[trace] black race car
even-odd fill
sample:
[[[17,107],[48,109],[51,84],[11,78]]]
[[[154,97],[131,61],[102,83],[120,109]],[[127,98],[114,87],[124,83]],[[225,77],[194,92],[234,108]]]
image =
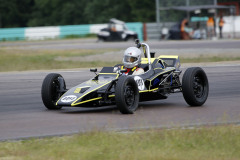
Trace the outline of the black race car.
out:
[[[133,41],[138,38],[138,37],[137,33],[128,29],[127,28],[124,22],[116,19],[114,18],[113,18],[109,20],[108,27],[106,28],[101,29],[99,33],[97,34],[98,38],[98,41]]]
[[[179,56],[162,55],[157,58],[154,58],[154,54],[150,54],[149,46],[145,43],[140,43],[136,41],[137,48],[143,48],[145,58],[142,58],[140,67],[144,69],[145,73],[140,75],[128,75],[122,74],[127,70],[123,69],[118,69],[117,65],[113,67],[103,67],[101,71],[93,78],[70,89],[66,89],[66,85],[64,79],[60,74],[54,73],[48,74],[43,81],[41,93],[43,102],[46,107],[51,110],[61,109],[63,106],[82,107],[97,107],[116,104],[121,113],[126,114],[132,114],[138,107],[139,102],[162,99],[166,99],[170,93],[182,92],[185,100],[190,106],[200,106],[204,104],[208,96],[209,88],[208,79],[203,69],[196,67],[188,68],[184,74],[181,83],[179,75],[181,74]],[[90,69],[91,72],[97,72],[97,69]]]

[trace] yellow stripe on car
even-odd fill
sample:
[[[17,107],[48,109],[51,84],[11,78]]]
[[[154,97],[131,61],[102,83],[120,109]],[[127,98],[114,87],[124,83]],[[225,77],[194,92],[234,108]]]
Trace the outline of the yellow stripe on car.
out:
[[[153,88],[155,89],[147,90],[139,91],[140,93],[147,92],[152,92],[157,90],[159,88]]]
[[[102,97],[98,97],[96,98],[95,98],[84,101],[77,103],[77,105],[89,102],[97,100],[102,99]],[[76,105],[72,105],[70,106],[74,106]]]

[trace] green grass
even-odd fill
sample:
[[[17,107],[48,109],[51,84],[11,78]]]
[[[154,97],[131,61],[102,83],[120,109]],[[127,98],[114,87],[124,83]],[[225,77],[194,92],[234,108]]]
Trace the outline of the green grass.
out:
[[[135,159],[140,160],[189,160],[235,160],[240,159],[240,126],[219,126],[217,127],[209,127],[190,129],[175,129],[169,130],[165,129],[159,130],[142,131],[126,133],[108,132],[99,131],[71,136],[38,139],[34,139],[12,142],[0,142],[0,159],[31,159],[38,160],[47,159],[56,160],[63,159],[72,160],[70,159],[104,160],[108,159],[121,160]]]
[[[57,60],[60,56],[60,58],[69,57],[80,57],[97,54],[102,54],[110,50],[79,50],[57,51],[58,50],[50,51],[41,51],[31,50],[9,49],[0,49],[0,72],[9,71],[22,71],[29,70],[62,69],[79,68],[92,67],[96,67],[100,66],[109,65],[111,66],[120,62],[110,62],[110,63],[95,61],[89,62],[67,61],[61,61]]]
[[[51,38],[45,38],[45,40],[58,40],[73,39],[88,38],[97,38],[97,34],[93,34],[89,33],[90,34],[82,35],[78,35],[74,34],[70,35],[67,35],[63,37]],[[6,38],[0,39],[0,42],[7,42],[22,41],[27,41],[27,39],[23,38],[22,38],[17,37],[8,39]]]
[[[61,39],[70,39],[83,38],[97,38],[97,35],[95,34],[88,34],[84,35],[68,35]]]
[[[34,50],[26,49],[6,48],[2,47],[0,50],[0,72],[11,71],[39,70],[60,69],[83,68],[97,67],[110,66],[121,63],[121,59],[118,61],[114,61],[108,60],[111,58],[102,58],[102,61],[98,61],[93,58],[92,61],[80,61],[76,60],[89,55],[93,55],[102,54],[106,52],[111,52],[118,51],[113,49],[105,49],[95,50],[91,49],[81,50],[82,49],[76,50]],[[190,63],[209,62],[232,61],[240,60],[240,57],[231,57],[217,56],[211,57],[201,56],[196,58],[192,58],[180,57],[181,63]]]
[[[180,59],[181,63],[194,63],[209,62],[214,62],[229,61],[236,61],[240,60],[240,57],[232,57],[216,56],[211,56],[213,57],[205,56],[199,56],[201,57],[193,58],[185,58],[185,57]]]

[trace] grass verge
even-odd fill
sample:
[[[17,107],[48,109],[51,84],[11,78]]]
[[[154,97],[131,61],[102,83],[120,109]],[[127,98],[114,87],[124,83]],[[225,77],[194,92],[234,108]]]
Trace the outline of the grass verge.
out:
[[[60,50],[61,51],[55,50],[49,50],[45,51],[17,49],[0,49],[0,72],[11,71],[16,71],[35,70],[62,69],[79,68],[94,67],[103,66],[107,63],[105,62],[93,61],[89,62],[67,61],[62,61],[56,60],[60,57],[64,58],[65,57],[77,57],[75,56],[81,57],[98,54],[102,54],[109,51],[110,50],[66,50],[68,51]],[[106,64],[110,66],[120,62],[110,62]]]
[[[157,159],[166,160],[217,160],[223,159],[234,160],[240,159],[240,139],[239,141],[240,133],[240,126],[230,125],[232,126],[223,126],[207,127],[191,129],[174,129],[170,130],[164,129],[160,130],[142,131],[126,133],[110,132],[101,132],[99,131],[71,136],[69,136],[39,139],[34,139],[12,142],[0,142],[0,159],[32,159],[36,160],[41,159],[52,159],[50,160],[66,159],[70,160],[73,159],[104,160],[108,159],[123,160],[129,159],[148,160],[153,160]]]
[[[233,57],[217,56],[211,56],[213,57],[205,56],[199,56],[201,57],[193,58],[182,58],[180,59],[181,63],[194,63],[209,62],[214,62],[229,61],[236,61],[240,60],[240,57]]]
[[[107,52],[113,52],[117,51],[113,49],[89,50],[44,50],[40,50],[42,51],[36,50],[22,49],[6,48],[2,47],[0,50],[0,72],[13,71],[37,70],[61,69],[84,68],[110,66],[121,63],[121,58],[117,61],[112,61],[109,57],[105,57],[101,58],[101,61],[93,59],[89,61],[79,61],[76,59],[92,55],[99,55],[103,54]],[[190,63],[209,62],[232,61],[240,60],[240,57],[231,57],[215,56],[211,57],[205,56],[201,56],[196,58],[189,58],[181,57],[181,63]]]

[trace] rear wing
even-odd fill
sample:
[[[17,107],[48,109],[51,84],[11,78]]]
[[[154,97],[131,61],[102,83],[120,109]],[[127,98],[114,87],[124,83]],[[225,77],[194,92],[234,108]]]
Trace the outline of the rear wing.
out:
[[[179,56],[177,55],[160,55],[158,58],[163,60],[167,65],[167,67],[175,67],[177,71],[178,69],[179,71],[180,65],[181,67]]]

